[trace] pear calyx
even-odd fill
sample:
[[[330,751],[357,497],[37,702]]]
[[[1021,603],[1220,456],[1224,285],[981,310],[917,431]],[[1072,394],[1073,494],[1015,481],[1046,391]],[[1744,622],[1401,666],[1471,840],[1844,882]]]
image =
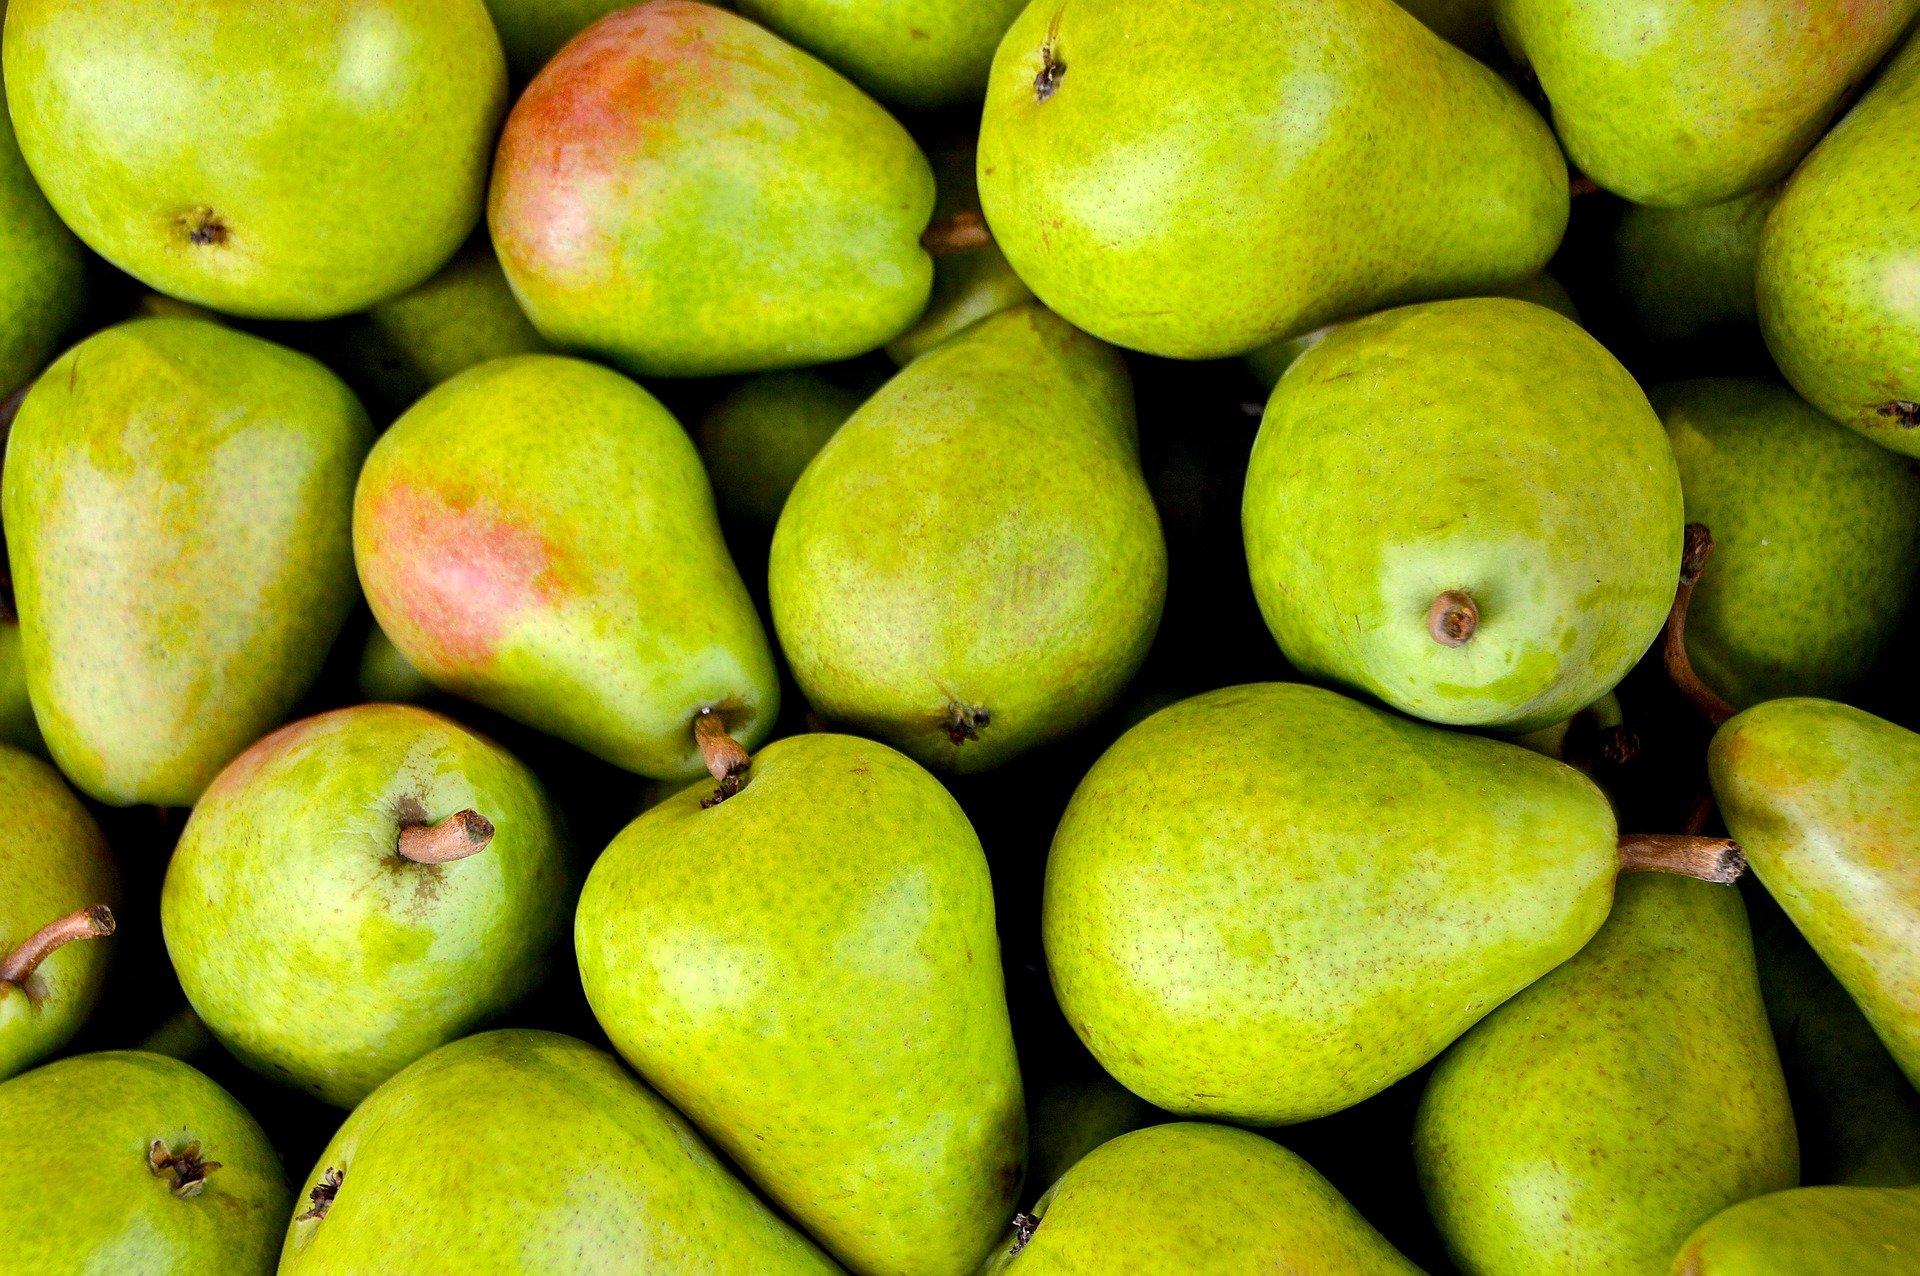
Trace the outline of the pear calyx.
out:
[[[1619,872],[1664,872],[1722,884],[1733,883],[1745,872],[1747,862],[1742,848],[1733,839],[1680,835],[1638,834],[1621,836],[1618,840]]]
[[[318,1221],[325,1218],[344,1180],[344,1171],[328,1166],[324,1171],[320,1181],[310,1190],[308,1197],[310,1204],[308,1209],[295,1216],[294,1222]]]
[[[937,257],[980,248],[992,244],[992,235],[980,213],[962,210],[929,225],[920,240],[922,247],[930,254]]]
[[[981,732],[991,724],[991,711],[983,705],[965,704],[956,701],[950,703],[941,722],[942,727],[951,743],[957,747],[978,739]]]
[[[1065,61],[1057,55],[1055,44],[1061,14],[1056,12],[1041,51],[1042,65],[1033,82],[1036,102],[1045,102],[1058,90],[1067,68]]]
[[[1436,596],[1427,613],[1427,628],[1434,641],[1451,648],[1463,647],[1477,632],[1479,617],[1477,605],[1469,594],[1462,590],[1449,589]]]
[[[228,227],[213,209],[202,206],[192,209],[178,218],[177,223],[189,243],[196,246],[216,246],[225,244],[229,236]]]
[[[82,908],[48,923],[28,937],[20,946],[0,960],[0,984],[22,986],[46,957],[70,941],[111,936],[116,928],[116,922],[108,906],[97,904]]]
[[[717,791],[701,804],[707,809],[736,794],[744,786],[750,758],[747,752],[729,733],[718,708],[704,708],[696,717],[693,724],[694,734],[708,770],[718,784]]]
[[[199,1195],[204,1189],[207,1176],[222,1166],[220,1162],[202,1159],[199,1140],[188,1141],[177,1153],[170,1152],[163,1140],[156,1139],[151,1142],[148,1153],[148,1162],[151,1172],[156,1176],[170,1179],[169,1188],[174,1196],[185,1199]]]
[[[419,822],[402,824],[398,838],[398,853],[403,857],[419,864],[443,864],[466,858],[486,849],[495,834],[494,825],[473,809],[463,809],[434,824]]]
[[[1876,407],[1875,411],[1878,415],[1893,419],[1898,426],[1909,429],[1920,427],[1920,403],[1902,400],[1894,400]]]
[[[1014,1232],[1014,1241],[1008,1252],[1008,1258],[1017,1256],[1025,1247],[1037,1230],[1041,1221],[1039,1217],[1031,1213],[1023,1211],[1015,1214],[1010,1222]]]
[[[1713,542],[1708,528],[1703,523],[1686,524],[1679,582],[1662,637],[1662,658],[1671,681],[1712,725],[1718,726],[1734,715],[1734,707],[1704,682],[1693,667],[1685,646],[1685,627],[1692,594],[1713,548]]]

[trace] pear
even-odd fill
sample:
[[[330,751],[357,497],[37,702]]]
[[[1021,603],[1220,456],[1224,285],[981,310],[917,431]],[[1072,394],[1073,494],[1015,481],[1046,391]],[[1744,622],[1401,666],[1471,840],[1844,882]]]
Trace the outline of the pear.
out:
[[[549,952],[562,937],[570,892],[557,816],[532,773],[498,746],[445,718],[410,706],[362,705],[299,721],[263,739],[227,767],[194,807],[168,866],[159,910],[168,953],[191,1006],[225,1047],[254,1070],[348,1108],[405,1065],[508,1008],[540,980]]]
[[[769,530],[775,525],[791,489],[815,454],[861,404],[861,396],[809,370],[762,374],[744,382],[714,405],[695,428],[694,438],[712,482],[722,513]]]
[[[112,908],[119,905],[119,876],[98,825],[50,765],[20,751],[0,744],[0,806],[7,814],[0,826],[0,1081],[54,1053],[76,1033],[98,1000],[106,972],[108,949],[104,944],[84,942],[113,933]]]
[[[1001,38],[1027,0],[976,0],[958,4],[942,0],[736,0],[737,10],[832,64],[886,103],[921,109],[977,103],[986,91],[990,64]]]
[[[1656,390],[1651,398],[1667,424],[1683,486],[1687,522],[1706,525],[1714,542],[1710,564],[1696,582],[1687,611],[1684,638],[1693,666],[1709,687],[1738,708],[1783,695],[1840,695],[1863,683],[1885,653],[1914,596],[1914,562],[1920,558],[1920,479],[1909,462],[1839,427],[1783,386],[1725,379],[1686,382]]]
[[[55,352],[59,343],[78,319],[86,296],[86,258],[80,243],[56,215],[37,186],[22,157],[6,110],[0,110],[0,243],[7,247],[0,259],[0,400],[6,399],[32,378]],[[0,22],[4,21],[6,5],[0,2]],[[0,94],[4,94],[4,77],[0,75]]]
[[[523,83],[532,78],[568,41],[606,15],[628,6],[631,0],[486,0],[505,52],[513,80]]]
[[[986,318],[904,369],[844,424],[803,473],[780,518],[771,547],[769,586],[774,623],[800,689],[821,716],[887,740],[926,765],[957,771],[981,771],[1086,724],[1117,697],[1146,654],[1158,624],[1166,583],[1166,551],[1157,514],[1140,468],[1131,385],[1119,355],[1031,303]]]
[[[1777,1192],[1730,1207],[1699,1227],[1672,1263],[1671,1276],[1909,1276],[1920,1268],[1920,1190],[1823,1186]]]
[[[1870,90],[1795,171],[1766,223],[1757,260],[1757,304],[1762,334],[1783,375],[1803,397],[1826,414],[1899,453],[1920,457],[1920,286],[1913,263],[1920,254],[1920,210],[1907,192],[1920,183],[1920,156],[1910,142],[1920,126],[1920,39],[1909,39]],[[1896,6],[1903,14],[1915,8],[1914,0]]]
[[[1249,568],[1262,613],[1288,659],[1304,673],[1356,687],[1405,712],[1437,722],[1526,732],[1566,719],[1613,688],[1659,635],[1676,588],[1683,534],[1682,493],[1669,442],[1643,392],[1607,351],[1572,322],[1539,306],[1501,297],[1408,306],[1337,327],[1289,369],[1269,399],[1248,469],[1242,513]]]
[[[6,1219],[6,1270],[22,1274],[96,1272],[269,1274],[275,1270],[275,1244],[291,1207],[288,1186],[279,1161],[258,1124],[228,1093],[188,1064],[137,1050],[63,1058],[0,1084],[0,1143],[15,1152],[0,1162],[0,1218]]]
[[[1042,925],[1048,967],[1062,1011],[1099,1062],[1131,1091],[1169,1112],[1256,1124],[1294,1123],[1345,1109],[1412,1072],[1508,998],[1579,951],[1606,918],[1618,872],[1653,867],[1726,879],[1738,871],[1737,850],[1722,840],[1620,838],[1605,795],[1580,771],[1515,745],[1427,726],[1307,685],[1266,683],[1217,690],[1165,708],[1121,736],[1080,782],[1058,826],[1047,863]]]
[[[1319,1276],[1416,1276],[1420,1274],[1320,1175],[1295,1153],[1252,1133],[1203,1123],[1175,1123],[1124,1134],[1087,1155],[1043,1196],[1030,1215],[1022,1215],[981,1276],[1044,1276],[1104,1272],[1143,1272],[1230,1276],[1253,1272],[1311,1272]]]
[[[710,489],[691,440],[649,393],[612,371],[560,356],[530,355],[492,361],[461,373],[425,396],[382,437],[366,464],[355,499],[354,539],[361,580],[375,617],[402,655],[437,687],[470,698],[652,779],[692,779],[703,766],[692,723],[713,708],[750,748],[767,736],[777,713],[779,690],[767,638],[723,542]]]
[[[363,645],[357,676],[357,684],[362,695],[367,701],[420,704],[435,696],[435,688],[399,651],[376,623],[370,628]]]
[[[1577,955],[1492,1012],[1443,1056],[1422,1097],[1413,1148],[1428,1205],[1462,1271],[1479,1275],[1658,1271],[1694,1229],[1728,1204],[1798,1185],[1798,1146],[1790,1101],[1763,1005],[1745,913],[1737,891],[1682,878],[1653,874],[1621,880],[1612,914]]]
[[[1782,188],[1776,184],[1722,203],[1690,208],[1627,207],[1616,228],[1611,275],[1623,293],[1638,333],[1652,342],[1683,342],[1729,331],[1750,330],[1756,325],[1755,274],[1762,228]]]
[[[1028,1113],[1030,1145],[1027,1184],[1030,1192],[1043,1191],[1088,1154],[1114,1138],[1153,1122],[1154,1109],[1097,1068],[1089,1068],[1084,1074],[1062,1077],[1030,1097]]]
[[[933,222],[923,239],[934,253],[934,279],[930,301],[916,324],[886,346],[886,354],[902,367],[963,329],[992,314],[1032,300],[1034,296],[1012,268],[984,225],[976,181],[976,138],[970,136],[937,152],[934,162],[937,194]]]
[[[529,85],[508,120],[498,153],[489,207],[493,239],[515,293],[541,334],[559,346],[608,360],[636,375],[685,376],[772,370],[849,358],[887,343],[912,326],[928,300],[933,266],[918,242],[933,209],[934,183],[927,161],[907,132],[873,101],[837,73],[753,23],[724,10],[683,0],[657,0],[605,18],[575,40]]]
[[[1753,706],[1719,727],[1708,752],[1712,787],[1729,829],[1748,851],[1757,876],[1853,998],[1908,1079],[1920,1087],[1920,862],[1910,850],[1920,839],[1920,735],[1850,706],[1813,698],[1786,698]]]
[[[638,817],[601,855],[582,892],[574,932],[582,982],[595,1016],[621,1054],[825,1247],[856,1272],[937,1275],[971,1273],[1007,1223],[1020,1188],[1026,1143],[1021,1083],[1005,1003],[991,883],[981,846],[960,807],[929,774],[885,745],[840,735],[806,734],[777,741],[755,755],[738,791],[695,784]]]
[[[1408,301],[1483,292],[1538,273],[1559,244],[1569,214],[1566,167],[1549,129],[1518,92],[1389,0],[1223,0],[1201,6],[1144,0],[1087,0],[1069,5],[1033,3],[1015,21],[996,54],[980,135],[979,184],[987,221],[1009,262],[1043,302],[1074,324],[1115,345],[1183,359],[1236,355],[1341,318]]]
[[[838,1271],[812,1245],[755,1198],[704,1145],[684,1120],[604,1052],[557,1033],[509,1029],[481,1034],[442,1047],[401,1071],[360,1104],[327,1145],[303,1188],[305,1206],[287,1227],[280,1276],[349,1271],[703,1272],[755,1276]]]
[[[12,429],[0,495],[33,710],[56,763],[81,791],[111,805],[189,806],[223,765],[284,718],[312,683],[355,600],[349,525],[354,479],[372,438],[367,415],[345,385],[310,358],[226,327],[187,319],[155,318],[108,328],[66,352],[29,392]]]
[[[88,0],[12,0],[6,19],[4,50],[7,97],[21,150],[55,210],[89,247],[154,289],[214,309],[256,318],[315,319],[356,311],[422,283],[452,256],[480,216],[493,138],[505,108],[505,61],[482,0],[362,0],[355,4],[225,4],[184,10],[169,0],[118,0],[108,22]]]
[[[9,582],[0,578],[0,745],[45,754],[46,747],[33,714],[18,619],[13,607]],[[4,557],[4,543],[0,541],[0,562]]]
[[[1793,5],[1727,5],[1695,0],[1648,0],[1626,5],[1600,0],[1495,0],[1500,29],[1509,47],[1530,67],[1552,108],[1554,126],[1571,161],[1599,185],[1639,204],[1688,208],[1719,203],[1763,186],[1787,173],[1817,139],[1858,82],[1865,78],[1920,8],[1916,0],[1807,0]]]

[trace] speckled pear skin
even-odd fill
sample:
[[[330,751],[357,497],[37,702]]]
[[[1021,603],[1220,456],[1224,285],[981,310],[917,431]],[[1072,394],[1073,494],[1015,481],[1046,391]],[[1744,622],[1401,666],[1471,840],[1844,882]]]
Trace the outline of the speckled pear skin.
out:
[[[28,382],[55,353],[60,342],[79,317],[86,293],[86,257],[81,245],[49,206],[23,160],[7,112],[0,108],[0,242],[7,246],[0,258],[0,399]],[[5,4],[0,2],[0,24],[4,24]]]
[[[1049,972],[1062,1010],[1095,1057],[1126,1087],[1169,1112],[1256,1124],[1288,1124],[1339,1111],[1387,1087],[1432,1058],[1493,1008],[1578,951],[1607,916],[1617,863],[1614,816],[1602,792],[1574,768],[1502,741],[1439,730],[1304,684],[1263,683],[1212,691],[1164,709],[1120,737],[1080,783],[1056,832],[1047,866],[1042,925]]]
[[[1041,1194],[1083,1157],[1117,1136],[1150,1124],[1157,1115],[1152,1107],[1100,1070],[1090,1067],[1086,1075],[1062,1078],[1030,1096],[1028,1106],[1029,1138],[1029,1167],[1026,1186],[1029,1197]]]
[[[1183,1273],[1193,1276],[1234,1276],[1254,1272],[1314,1273],[1318,1276],[1419,1276],[1419,1269],[1404,1259],[1322,1176],[1296,1154],[1265,1138],[1239,1129],[1198,1123],[1174,1123],[1122,1135],[1081,1159],[1034,1207],[1041,1223],[1015,1255],[1013,1237],[1004,1240],[982,1276],[1093,1276],[1123,1272]]]
[[[118,1051],[63,1058],[0,1084],[0,1142],[32,1153],[0,1162],[0,1218],[6,1218],[8,1270],[23,1273],[112,1272],[170,1273],[211,1272],[264,1276],[274,1272],[277,1242],[292,1205],[281,1163],[258,1124],[226,1091],[186,1063],[145,1051]],[[150,1146],[157,1139],[175,1156],[197,1141],[201,1160],[219,1163],[195,1195],[176,1196],[173,1173],[150,1168]]]
[[[1498,22],[1508,46],[1531,68],[1552,107],[1553,123],[1571,162],[1598,184],[1636,203],[1661,206],[1699,206],[1723,202],[1785,175],[1817,139],[1854,86],[1869,73],[1920,9],[1918,0],[1798,0],[1790,4],[1729,4],[1692,0],[1654,0],[1625,6],[1612,0],[1496,0]]]
[[[513,79],[521,84],[531,79],[569,40],[601,18],[628,6],[633,0],[485,0],[502,43]]]
[[[1120,355],[1031,303],[985,319],[901,371],[842,426],[800,477],[774,531],[769,570],[770,603],[782,648],[807,699],[824,718],[885,739],[926,765],[949,771],[979,772],[1086,724],[1118,696],[1152,644],[1164,599],[1167,549],[1139,462],[1131,383]]]
[[[442,1047],[393,1077],[356,1109],[326,1146],[300,1192],[302,1205],[330,1168],[343,1174],[325,1217],[288,1223],[279,1272],[284,1276],[344,1272],[507,1271],[591,1274],[697,1272],[728,1276],[783,1276],[840,1270],[732,1176],[680,1115],[623,1069],[611,1055],[556,1032],[505,1030],[476,1035]]]
[[[1567,169],[1547,126],[1514,89],[1389,0],[1228,0],[1202,5],[1135,0],[1037,0],[1016,20],[997,52],[981,129],[978,180],[987,218],[1007,259],[1041,300],[1069,321],[1106,341],[1154,354],[1195,359],[1236,355],[1325,323],[1400,302],[1480,292],[1539,272],[1559,243],[1568,217]]]
[[[0,960],[47,923],[94,904],[117,908],[121,900],[119,874],[98,825],[54,769],[34,756],[0,745],[0,806],[7,814],[0,826]],[[0,981],[0,1080],[16,1074],[62,1047],[82,1025],[99,997],[112,951],[110,938],[69,942],[44,959],[22,988]]]
[[[309,688],[356,599],[349,528],[353,482],[373,435],[366,414],[345,384],[307,356],[222,326],[186,319],[142,319],[100,332],[61,356],[28,394],[10,433],[1,499],[32,704],[53,758],[78,789],[109,805],[189,806],[222,766],[283,719]]]
[[[1609,918],[1586,948],[1490,1014],[1443,1057],[1423,1095],[1414,1130],[1414,1156],[1429,1209],[1462,1271],[1477,1276],[1658,1272],[1693,1229],[1730,1204],[1799,1184],[1798,1146],[1790,1101],[1762,1002],[1745,911],[1737,889],[1649,872],[1623,877]]]
[[[187,7],[155,0],[12,0],[6,20],[4,51],[8,100],[22,150],[54,208],[86,243],[118,267],[162,292],[221,311],[257,318],[314,319],[358,310],[420,284],[450,258],[480,218],[491,144],[507,103],[505,62],[482,0],[364,0],[348,6],[324,0],[210,0]]]
[[[704,708],[720,707],[731,731],[750,749],[766,737],[778,712],[779,687],[766,635],[722,539],[709,486],[692,442],[671,415],[647,391],[608,369],[560,356],[529,355],[479,364],[430,392],[383,436],[366,465],[356,496],[354,539],[360,577],[375,617],[402,654],[436,686],[479,702],[652,779],[690,779],[705,770],[691,727]]]
[[[1732,1206],[1698,1228],[1673,1261],[1670,1276],[1909,1276],[1920,1268],[1920,1189],[1817,1186],[1774,1193]]]
[[[862,402],[860,395],[810,370],[767,373],[747,380],[716,403],[697,425],[693,434],[723,513],[769,531],[777,522],[790,490],[813,457]]]
[[[942,0],[736,0],[739,12],[819,56],[884,102],[917,110],[977,103],[986,91],[989,68],[1001,38],[1027,0],[971,0],[967,4]]]
[[[1565,719],[1612,689],[1658,636],[1676,589],[1684,524],[1679,478],[1665,432],[1636,382],[1604,348],[1570,321],[1536,305],[1501,297],[1407,306],[1340,326],[1292,365],[1271,394],[1247,473],[1242,519],[1251,577],[1262,613],[1288,659],[1303,673],[1360,689],[1409,714],[1439,722],[1525,732]],[[1447,646],[1429,631],[1429,609],[1445,591],[1465,591],[1478,607],[1478,628],[1463,645]]]
[[[1685,493],[1686,519],[1709,527],[1714,551],[1692,594],[1686,629],[1687,647],[1696,670],[1710,687],[1739,707],[1782,696],[1844,694],[1863,682],[1882,658],[1914,596],[1914,564],[1920,560],[1920,477],[1908,461],[1838,426],[1784,387],[1756,381],[1717,379],[1681,383],[1653,390],[1652,400],[1667,424]]]
[[[1907,193],[1920,185],[1920,152],[1911,143],[1920,126],[1920,39],[1910,39],[1860,101],[1796,170],[1766,223],[1757,262],[1757,298],[1762,335],[1780,370],[1801,395],[1830,416],[1897,452],[1920,457],[1920,283],[1913,263],[1920,254],[1920,211]]]
[[[637,376],[694,376],[769,370],[834,361],[876,349],[911,327],[928,301],[933,265],[919,243],[933,206],[934,182],[928,163],[909,134],[876,103],[830,68],[732,12],[683,0],[658,0],[617,12],[578,37],[535,79],[512,111],[500,144],[489,204],[489,225],[507,277],[537,329],[556,345],[609,360]]]
[[[1709,768],[1713,791],[1730,832],[1744,847],[1754,872],[1854,999],[1907,1077],[1920,1087],[1920,854],[1920,735],[1850,706],[1812,698],[1787,698],[1760,703],[1721,726],[1709,747]]]
[[[973,1271],[1012,1215],[1025,1161],[1025,1113],[1005,1001],[988,866],[964,813],[942,787],[910,759],[877,742],[819,732],[777,740],[755,756],[744,789],[708,808],[714,785],[699,782],[641,815],[603,852],[582,893],[574,934],[583,983],[595,1015],[619,1051],[815,1238],[855,1272],[953,1276]]]
[[[1033,295],[1005,258],[998,245],[990,241],[980,246],[935,256],[932,295],[924,312],[910,329],[886,345],[886,354],[902,367],[967,327],[995,313],[1033,300]],[[934,157],[937,196],[933,217],[935,224],[958,213],[980,214],[981,208],[976,182],[976,139],[970,137],[941,149]]]
[[[1719,331],[1753,328],[1756,322],[1755,273],[1762,227],[1781,190],[1777,183],[1721,203],[1698,207],[1668,208],[1629,205],[1616,227],[1613,274],[1640,334],[1651,341],[1687,341]]]
[[[498,1016],[538,983],[564,933],[572,895],[557,814],[531,772],[499,746],[438,715],[410,706],[372,704],[338,710],[289,725],[259,742],[225,769],[194,808],[168,866],[159,910],[168,952],[189,1002],[223,1046],[258,1072],[348,1108],[408,1063]],[[398,853],[403,823],[435,823],[471,808],[495,828],[485,850],[449,864],[417,864]]]

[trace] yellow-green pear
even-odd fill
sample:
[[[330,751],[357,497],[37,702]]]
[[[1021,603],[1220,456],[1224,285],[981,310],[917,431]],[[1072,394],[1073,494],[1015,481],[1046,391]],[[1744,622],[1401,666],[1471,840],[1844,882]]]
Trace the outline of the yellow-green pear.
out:
[[[1873,1188],[1818,1186],[1773,1193],[1730,1207],[1699,1227],[1674,1259],[1669,1276],[1909,1276],[1920,1271],[1920,1188]]]

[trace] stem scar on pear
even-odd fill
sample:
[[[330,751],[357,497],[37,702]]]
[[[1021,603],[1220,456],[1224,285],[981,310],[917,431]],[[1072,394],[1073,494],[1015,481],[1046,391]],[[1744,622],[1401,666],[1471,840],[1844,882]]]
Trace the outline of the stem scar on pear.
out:
[[[1056,48],[1060,23],[1064,9],[1057,10],[1051,22],[1041,50],[1042,65],[1034,80],[1034,91],[1037,102],[1046,102],[1058,89],[1067,68],[1066,62],[1058,55]]]
[[[320,1180],[308,1193],[310,1207],[295,1217],[294,1222],[318,1221],[325,1218],[344,1181],[344,1172],[334,1167],[326,1167]]]
[[[1747,869],[1743,849],[1733,839],[1700,836],[1639,834],[1619,836],[1618,844],[1619,872],[1663,872],[1723,884],[1735,882]]]
[[[1679,582],[1662,637],[1662,659],[1671,681],[1711,724],[1717,726],[1733,716],[1736,711],[1733,706],[1705,683],[1694,668],[1686,648],[1685,629],[1692,594],[1713,549],[1713,542],[1707,526],[1697,523],[1686,525]]]
[[[942,720],[942,726],[950,743],[957,747],[979,739],[981,734],[991,723],[991,713],[985,706],[958,703],[950,703]]]
[[[703,807],[711,807],[735,795],[743,787],[750,760],[746,751],[728,732],[718,708],[708,707],[700,710],[693,722],[695,739],[708,770],[718,784],[718,790],[702,803]]]
[[[402,825],[398,837],[398,853],[403,857],[419,864],[443,864],[466,858],[486,849],[495,834],[494,825],[475,810],[463,809],[434,824],[414,822]]]
[[[164,1141],[156,1139],[151,1142],[148,1151],[148,1166],[155,1176],[170,1179],[169,1189],[176,1198],[191,1198],[203,1192],[208,1175],[222,1167],[220,1162],[202,1159],[199,1140],[188,1141],[177,1153],[170,1151]]]
[[[57,949],[72,941],[108,937],[116,931],[116,920],[106,905],[96,904],[74,911],[43,926],[0,962],[0,983],[22,986],[40,964]]]
[[[1429,634],[1436,643],[1452,648],[1458,648],[1469,642],[1477,631],[1480,619],[1477,604],[1466,591],[1449,589],[1436,596],[1429,608],[1426,621]]]

